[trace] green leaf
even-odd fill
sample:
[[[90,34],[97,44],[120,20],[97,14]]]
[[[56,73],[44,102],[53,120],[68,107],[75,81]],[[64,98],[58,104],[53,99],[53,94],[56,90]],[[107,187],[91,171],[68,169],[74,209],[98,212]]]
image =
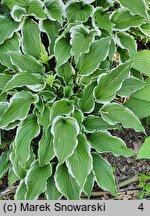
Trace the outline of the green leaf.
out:
[[[33,74],[25,72],[20,72],[22,73],[19,73],[13,76],[13,78],[8,81],[3,90],[3,92],[5,92],[9,90],[13,89],[17,87],[27,86],[27,87],[32,89],[34,91],[39,91],[44,87],[43,80],[40,74]]]
[[[134,55],[133,62],[133,68],[141,72],[142,73],[146,74],[146,75],[150,76],[150,50],[143,50],[138,52]]]
[[[83,22],[87,21],[91,14],[92,14],[93,8],[91,5],[85,4],[82,0],[81,2],[77,1],[76,1],[72,0],[74,1],[69,1],[67,5],[66,6],[66,15],[68,20],[73,23],[78,21],[82,21]]]
[[[37,118],[38,124],[39,124],[44,127],[45,130],[49,130],[47,129],[51,126],[50,117],[50,107],[47,105],[43,105],[43,111],[41,112],[40,110],[35,112],[37,116]]]
[[[23,53],[9,51],[8,53],[7,51],[7,54],[10,58],[12,62],[12,64],[16,66],[20,72],[39,73],[43,73],[44,72],[44,68],[42,64],[39,63],[36,59],[29,55],[21,54]]]
[[[111,103],[111,104],[106,105],[102,107],[100,111],[101,113],[102,118],[110,124],[112,124],[112,125],[117,123],[121,123],[122,124],[124,128],[132,128],[136,131],[138,132],[140,131],[145,132],[145,130],[142,125],[137,116],[130,110],[124,106],[120,104],[115,103]]]
[[[83,190],[85,194],[89,195],[88,196],[88,198],[90,198],[93,186],[94,186],[94,182],[95,178],[93,172],[93,170],[88,176],[86,182],[84,186],[84,190]]]
[[[71,38],[70,42],[72,46],[71,52],[73,55],[75,59],[75,62],[77,62],[79,58],[82,53],[87,53],[89,50],[90,45],[94,40],[94,36],[98,33],[94,30],[90,30],[87,28],[82,24],[81,25],[77,25],[71,28],[70,33],[71,31]]]
[[[11,80],[12,76],[13,75],[1,74],[0,72],[0,90],[3,90],[8,81]]]
[[[15,174],[19,179],[23,179],[26,175],[26,170],[21,166],[19,161],[17,157],[16,156],[15,151],[13,151],[10,155],[10,159],[12,166],[12,168]]]
[[[103,11],[103,8],[99,7],[97,7],[94,13],[94,18],[93,16],[94,20],[94,23],[98,28],[107,30],[109,33],[112,33],[112,28],[113,24],[110,19],[109,16],[111,15],[108,13]]]
[[[8,151],[3,152],[0,156],[0,165],[1,163],[0,168],[0,180],[3,176],[7,171],[10,165],[9,158],[9,153],[11,152]]]
[[[93,93],[94,88],[96,84],[96,81],[92,81],[89,85],[85,86],[83,93],[83,97],[80,99],[78,103],[80,108],[83,111],[81,112],[87,113],[91,113],[94,109],[95,105]]]
[[[0,116],[2,116],[6,110],[8,108],[9,104],[8,102],[0,102]]]
[[[30,4],[30,0],[3,0],[3,3],[9,7],[11,10],[13,6],[17,5],[23,7],[25,7],[29,5]]]
[[[125,9],[121,8],[117,9],[119,10],[114,11],[114,13],[112,13],[111,19],[112,21],[115,25],[114,29],[125,30],[126,30],[132,27],[137,27],[144,23],[145,21],[146,20],[142,17],[138,15],[131,15],[129,11]]]
[[[22,167],[25,168],[27,160],[29,159],[30,153],[30,146],[32,139],[36,137],[39,134],[40,130],[39,125],[38,125],[36,117],[34,115],[30,115],[21,123],[22,124],[18,127],[17,132],[15,139],[16,155]]]
[[[92,158],[90,153],[90,149],[87,143],[87,141],[83,134],[79,134],[78,137],[78,144],[72,155],[67,159],[66,164],[68,168],[69,173],[76,179],[79,184],[79,185],[83,186],[87,178],[87,177],[90,173],[92,169]]]
[[[11,13],[12,18],[17,22],[21,22],[26,13],[26,9],[17,5],[16,5],[14,6],[13,7]]]
[[[0,127],[4,128],[4,127],[8,126],[8,124],[13,122],[17,120],[21,120],[25,119],[30,108],[30,105],[33,103],[37,102],[38,99],[37,96],[32,95],[30,92],[26,91],[27,92],[21,91],[23,92],[18,92],[15,94],[13,96],[10,100],[10,101],[9,105],[7,109],[4,113],[0,118]]]
[[[129,108],[137,117],[141,119],[144,118],[149,117],[150,115],[150,101],[145,101],[137,98],[131,97],[125,104],[125,106]]]
[[[15,197],[15,200],[25,200],[25,196],[27,192],[27,189],[24,179],[22,179],[19,184],[16,191],[15,195],[14,199]]]
[[[71,55],[70,50],[71,50],[70,39],[69,37],[59,36],[61,37],[58,37],[55,43],[54,50],[55,57],[57,61],[57,67],[58,67],[67,62]]]
[[[47,34],[49,41],[49,50],[51,54],[54,54],[54,48],[55,42],[59,34],[59,32],[60,24],[56,21],[52,21],[48,19],[46,20],[40,21],[40,27],[41,31],[47,32],[45,33]]]
[[[127,148],[125,143],[120,138],[113,136],[108,132],[97,131],[93,133],[88,137],[88,140],[92,147],[93,148],[100,153],[110,152],[111,153],[115,156],[119,156],[121,155],[126,157],[133,156],[135,155],[134,151]]]
[[[15,32],[19,30],[19,26],[20,24],[8,18],[1,16],[0,17],[0,30],[1,28],[0,35],[0,44],[1,44],[7,39],[11,38]]]
[[[150,159],[150,137],[147,137],[141,147],[137,155],[137,159]]]
[[[74,108],[73,101],[69,101],[68,99],[62,99],[60,100],[59,100],[54,103],[53,104],[50,111],[50,117],[51,123],[54,119],[55,118],[62,115],[70,115],[73,111]]]
[[[55,183],[54,178],[54,176],[51,176],[47,181],[47,188],[45,193],[47,200],[59,200],[60,199],[62,195],[61,194],[58,190]]]
[[[44,5],[42,2],[43,1],[32,0],[29,4],[29,6],[27,8],[27,14],[31,15],[35,15],[36,18],[41,19],[46,19],[47,17],[47,16],[44,11],[43,9]]]
[[[117,42],[118,46],[119,46],[123,49],[127,49],[129,53],[130,57],[131,56],[135,53],[137,52],[137,45],[135,40],[134,37],[129,34],[125,32],[118,32],[117,35]]]
[[[61,117],[62,116],[55,118],[55,120],[53,122],[51,131],[54,138],[53,144],[54,146],[54,150],[60,162],[64,162],[67,158],[73,154],[74,150],[76,147],[78,142],[77,140],[77,136],[79,132],[79,127],[77,122],[74,118],[70,117]]]
[[[99,66],[102,60],[103,61],[107,57],[109,49],[110,41],[111,38],[109,37],[105,38],[103,38],[95,41],[92,43],[91,43],[90,47],[89,52],[81,55],[78,62],[77,67],[81,76],[87,76],[93,73]]]
[[[24,23],[22,31],[22,48],[24,53],[28,55],[30,55],[36,58],[37,60],[40,57],[41,53],[41,47],[44,45],[42,45],[40,36],[41,32],[40,31],[37,23],[30,19],[26,19],[26,21]]]
[[[129,10],[131,14],[136,15],[136,14],[141,15],[139,16],[146,18],[144,19],[148,20],[148,14],[146,5],[145,0],[131,0],[133,1],[125,0],[119,0],[119,1],[121,5]]]
[[[128,77],[129,73],[132,63],[131,61],[123,64],[112,70],[110,73],[106,74],[106,73],[99,76],[98,79],[98,84],[95,88],[94,91],[94,95],[98,103],[103,103],[103,104],[107,103],[111,101],[115,98],[116,93],[121,87],[123,81]]]
[[[16,175],[12,168],[12,165],[9,169],[8,174],[8,185],[9,187],[13,185],[18,179],[19,181],[19,179]]]
[[[143,88],[145,84],[144,83],[144,82],[134,77],[130,76],[130,77],[124,80],[121,88],[117,93],[117,95],[121,96],[122,97],[127,97],[134,93],[135,92]]]
[[[59,76],[61,76],[64,80],[66,84],[72,83],[73,79],[73,74],[75,74],[75,71],[73,67],[70,63],[67,62],[65,63],[64,64],[57,68],[57,72]]]
[[[81,189],[79,185],[74,178],[70,175],[66,166],[65,163],[63,164],[59,164],[57,167],[55,175],[55,181],[57,189],[63,194],[68,198],[66,199],[73,200],[78,200],[80,196],[81,191],[80,191]]]
[[[20,52],[20,47],[19,36],[17,34],[13,34],[15,35],[11,38],[6,40],[5,41],[4,43],[0,45],[0,62],[7,67],[13,70],[14,70],[18,69],[13,65],[12,64],[9,57],[6,53],[6,52],[12,50],[10,51],[15,51]]]
[[[147,23],[140,26],[140,28],[141,32],[145,34],[146,36],[150,37],[150,22]]]
[[[25,178],[25,183],[27,187],[26,200],[34,200],[38,198],[41,193],[45,192],[46,188],[47,180],[51,175],[52,171],[51,165],[49,164],[46,165],[42,167],[39,166],[39,164],[38,160],[37,160],[33,162],[30,168],[27,173],[26,177]]]
[[[96,178],[96,180],[98,184],[101,188],[110,192],[115,196],[117,196],[117,188],[116,190],[115,180],[113,175],[113,171],[111,165],[101,156],[96,153],[94,153],[92,154],[93,158],[93,168]]]
[[[62,22],[62,17],[64,14],[64,4],[62,0],[47,0],[44,2],[46,7],[45,6],[45,11],[47,14],[50,20],[54,21],[56,20],[60,22],[61,24]]]
[[[136,98],[141,100],[148,101],[150,102],[150,94],[149,96],[150,88],[150,78],[147,78],[145,81],[145,83],[144,88],[141,89],[132,94],[132,97]]]
[[[55,154],[53,148],[53,139],[52,135],[50,131],[50,129],[46,130],[43,130],[43,133],[38,145],[39,145],[38,149],[38,153],[39,165],[42,166],[47,165],[54,156]]]
[[[93,132],[97,130],[106,131],[104,130],[113,129],[119,129],[119,126],[117,125],[111,125],[109,124],[101,118],[102,117],[91,115],[89,115],[84,119],[83,124],[84,126],[86,131],[89,132]]]

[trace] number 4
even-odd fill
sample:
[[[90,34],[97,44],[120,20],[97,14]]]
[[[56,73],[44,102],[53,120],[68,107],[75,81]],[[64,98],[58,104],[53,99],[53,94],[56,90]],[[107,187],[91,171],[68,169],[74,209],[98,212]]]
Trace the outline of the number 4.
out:
[[[141,203],[138,208],[139,210],[143,211],[144,210],[144,206],[143,203]]]

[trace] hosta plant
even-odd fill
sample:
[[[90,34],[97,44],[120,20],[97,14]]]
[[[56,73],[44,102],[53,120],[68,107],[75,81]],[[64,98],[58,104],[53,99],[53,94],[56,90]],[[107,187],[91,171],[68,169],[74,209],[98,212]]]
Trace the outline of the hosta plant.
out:
[[[101,1],[85,0],[72,0],[68,1],[56,0],[2,0],[0,7],[0,112],[1,144],[3,148],[6,134],[14,133],[14,137],[0,156],[0,179],[7,173],[10,186],[18,180],[19,184],[14,199],[36,199],[44,193],[46,199],[59,199],[63,196],[68,199],[79,199],[84,192],[89,198],[95,181],[103,189],[117,196],[117,187],[113,173],[113,169],[102,153],[110,153],[114,155],[127,157],[135,155],[134,151],[127,148],[123,140],[110,134],[112,129],[131,128],[138,132],[146,133],[140,120],[150,115],[150,96],[149,92],[150,86],[150,50],[138,51],[135,32],[147,37],[150,35],[149,10],[149,0],[105,0]]]

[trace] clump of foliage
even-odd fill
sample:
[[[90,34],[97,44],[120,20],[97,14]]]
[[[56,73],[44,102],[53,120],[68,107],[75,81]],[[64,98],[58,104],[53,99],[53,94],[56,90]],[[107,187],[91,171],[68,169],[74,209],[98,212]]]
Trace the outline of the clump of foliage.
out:
[[[19,180],[19,185],[16,192],[15,199],[37,199],[41,193],[45,193],[47,199],[58,199],[64,196],[68,199],[79,199],[82,192],[90,196],[95,180],[101,188],[109,191],[114,195],[118,194],[112,167],[101,154],[109,152],[116,156],[123,156],[127,157],[135,155],[134,151],[127,148],[123,140],[108,133],[110,129],[131,128],[138,132],[145,131],[139,119],[150,116],[150,77],[150,50],[137,51],[137,43],[134,32],[138,32],[146,36],[150,36],[149,11],[149,0],[104,0],[100,1],[88,0],[72,0],[68,1],[56,0],[3,0],[0,7],[0,126],[2,134],[15,133],[15,137],[0,157],[0,178],[8,171],[9,186]]]

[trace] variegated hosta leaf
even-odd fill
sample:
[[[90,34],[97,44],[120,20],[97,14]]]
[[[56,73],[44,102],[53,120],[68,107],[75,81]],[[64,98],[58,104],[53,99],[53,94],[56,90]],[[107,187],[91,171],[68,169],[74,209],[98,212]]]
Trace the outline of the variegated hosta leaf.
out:
[[[66,164],[68,168],[69,173],[74,177],[79,184],[79,185],[83,186],[87,178],[87,177],[90,173],[92,169],[92,158],[90,152],[90,147],[89,147],[86,139],[83,134],[79,134],[78,137],[78,144],[72,155],[67,159]]]
[[[13,7],[11,13],[12,18],[17,22],[21,22],[23,18],[23,17],[26,13],[26,9],[23,7],[21,7],[16,5],[14,6]]]
[[[54,21],[56,20],[60,22],[61,24],[62,22],[62,18],[64,14],[64,4],[62,0],[46,0],[44,3],[46,7],[45,6],[45,11],[47,14],[49,18],[49,19]]]
[[[11,81],[8,81],[3,90],[3,92],[5,92],[9,90],[13,89],[17,87],[27,86],[29,88],[34,91],[40,91],[44,86],[43,80],[40,74],[37,74],[25,72],[20,72],[22,73],[18,73],[12,77],[13,78],[9,80]]]
[[[83,190],[86,195],[88,195],[88,198],[90,198],[93,186],[94,186],[94,182],[95,178],[93,171],[88,175],[88,176],[84,186],[84,190]]]
[[[132,94],[132,97],[145,101],[149,101],[150,103],[150,93],[149,95],[150,91],[150,78],[147,78],[145,81],[145,83],[144,88],[141,89]]]
[[[117,195],[117,191],[115,181],[113,174],[113,171],[111,165],[101,156],[96,153],[94,153],[92,154],[93,158],[93,168],[96,178],[96,180],[98,184],[101,188],[110,192],[114,195],[116,196]]]
[[[121,155],[126,157],[133,156],[135,155],[134,151],[127,148],[125,143],[120,138],[113,136],[108,132],[96,131],[96,132],[89,135],[88,140],[92,147],[93,148],[100,153],[109,152],[116,156],[120,156]]]
[[[92,132],[96,131],[97,130],[105,131],[109,129],[119,129],[119,125],[115,124],[117,125],[111,125],[109,124],[100,117],[98,116],[90,115],[88,116],[84,119],[83,124],[85,128],[86,131],[91,133]]]
[[[68,18],[69,22],[75,23],[74,22],[80,21],[84,22],[87,21],[91,14],[92,14],[93,8],[91,5],[85,4],[82,0],[81,2],[72,0],[71,2],[70,0],[66,6],[66,10],[67,20]]]
[[[96,83],[96,81],[92,81],[89,85],[85,86],[84,90],[83,91],[83,96],[79,101],[78,103],[80,108],[83,111],[81,112],[90,113],[94,110],[95,104],[94,100],[93,91],[95,87]]]
[[[104,14],[103,8],[99,7],[97,7],[94,13],[93,20],[94,18],[94,23],[98,28],[107,30],[107,31],[111,33],[112,31],[113,24],[110,19],[109,16],[110,16],[109,13],[105,12]]]
[[[111,38],[109,37],[105,38],[103,38],[95,41],[90,45],[89,52],[81,55],[78,62],[77,67],[81,76],[87,76],[93,73],[99,66],[102,60],[103,61],[107,57],[109,49],[110,41],[111,43]]]
[[[44,72],[44,68],[42,64],[41,64],[35,59],[31,56],[20,53],[18,52],[10,51],[6,53],[10,58],[13,65],[15,65],[18,69],[19,71],[23,72],[25,71],[31,73],[42,73]]]
[[[150,159],[150,137],[149,137],[147,138],[146,138],[139,151],[137,155],[137,159]]]
[[[37,118],[38,124],[39,124],[44,127],[45,130],[49,130],[47,129],[51,126],[50,117],[50,107],[47,105],[43,105],[42,103],[43,107],[43,109],[41,112],[40,110],[35,112],[37,116]]]
[[[107,74],[103,74],[98,77],[98,84],[95,88],[94,91],[94,95],[98,103],[103,103],[103,104],[107,103],[111,101],[115,98],[116,93],[121,87],[123,81],[128,77],[129,73],[132,63],[133,62],[129,62],[125,63],[116,68],[109,73]]]
[[[6,40],[5,41],[4,43],[0,45],[0,62],[7,67],[13,70],[14,70],[17,68],[13,65],[12,64],[9,57],[5,52],[9,51],[12,50],[10,51],[15,51],[19,52],[20,51],[20,47],[19,36],[17,34],[13,34],[15,35],[11,38]]]
[[[84,116],[81,110],[77,108],[76,108],[72,114],[71,116],[75,118],[77,121],[79,125],[83,122]]]
[[[66,84],[72,83],[73,79],[73,74],[75,74],[75,71],[73,67],[70,63],[67,62],[65,63],[64,64],[57,68],[57,72],[59,76],[61,76],[64,80]]]
[[[30,0],[3,0],[4,5],[5,3],[10,9],[14,8],[12,7],[16,5],[23,7],[25,7],[29,5],[30,4]]]
[[[37,23],[36,23],[31,19],[26,19],[26,21],[24,23],[22,31],[22,48],[24,53],[28,55],[30,55],[36,58],[37,60],[40,57],[41,53],[42,46],[43,46],[41,42],[40,34],[41,34]]]
[[[8,102],[0,102],[0,116],[2,116],[6,110],[8,108],[9,104]]]
[[[13,36],[14,32],[18,31],[19,29],[19,27],[20,23],[15,22],[12,20],[8,18],[1,16],[0,17],[0,30],[1,28],[0,33],[0,44],[1,44],[7,39],[11,38]]]
[[[54,50],[55,57],[57,61],[57,67],[58,67],[67,62],[71,55],[70,50],[71,50],[70,39],[68,36],[64,37],[65,36],[61,36],[58,38],[57,39],[55,43]]]
[[[131,97],[125,104],[125,106],[129,108],[137,117],[141,119],[144,118],[149,117],[150,115],[150,101],[145,101],[137,98]]]
[[[0,72],[0,90],[3,90],[8,81],[12,79],[12,75],[2,74]]]
[[[46,19],[47,17],[47,15],[45,13],[43,9],[44,5],[41,0],[32,0],[29,5],[26,9],[27,9],[27,14],[32,15],[34,15],[36,18],[41,19]]]
[[[53,144],[54,146],[54,150],[60,162],[64,162],[68,157],[72,155],[78,143],[77,136],[79,132],[79,127],[77,122],[74,118],[70,117],[63,117],[59,116],[61,117],[56,117],[53,121],[52,127],[51,131],[54,138]]]
[[[117,123],[121,123],[122,124],[124,128],[132,128],[136,131],[138,132],[140,131],[145,132],[145,130],[142,125],[137,116],[135,116],[133,112],[124,106],[120,104],[115,103],[111,103],[111,104],[106,105],[102,107],[100,111],[101,113],[102,118],[110,124],[112,124],[112,125]]]
[[[134,68],[139,71],[149,76],[150,76],[150,50],[143,50],[141,51],[140,51],[136,53],[135,53],[133,61],[133,68]]]
[[[7,171],[10,165],[9,156],[10,152],[8,151],[3,152],[0,156],[0,165],[1,163],[0,168],[0,180],[3,176]]]
[[[131,56],[135,53],[137,52],[137,45],[135,40],[134,37],[133,37],[129,34],[125,32],[118,32],[117,35],[117,42],[118,46],[119,46],[123,49],[127,49],[129,51],[129,55]]]
[[[75,62],[77,62],[79,58],[82,53],[85,53],[89,51],[90,44],[94,41],[94,36],[98,33],[94,30],[90,30],[83,25],[76,25],[75,27],[71,28],[71,38],[70,42],[72,46],[72,48],[71,52],[74,56],[75,60]]]
[[[51,176],[47,181],[47,188],[45,193],[47,200],[59,200],[60,199],[62,195],[58,190],[55,183],[54,178],[54,176]]]
[[[8,185],[9,187],[13,185],[18,179],[19,181],[19,177],[17,177],[12,168],[12,165],[9,169],[8,174]]]
[[[141,32],[145,34],[146,36],[150,37],[150,22],[147,23],[140,26],[140,28]]]
[[[27,91],[21,91],[23,92],[18,92],[15,94],[13,96],[10,100],[9,106],[8,107],[4,113],[0,118],[0,127],[4,128],[4,127],[8,126],[8,124],[13,122],[17,120],[21,120],[25,119],[32,103],[36,103],[38,101],[38,97],[34,95]]]
[[[16,155],[22,167],[25,168],[26,164],[26,161],[29,159],[30,155],[30,146],[32,139],[38,135],[40,131],[39,125],[38,125],[37,121],[36,116],[32,115],[29,115],[21,124],[18,128],[15,140],[15,149]]]
[[[74,178],[69,174],[68,169],[65,164],[65,163],[63,164],[59,164],[56,170],[55,177],[55,183],[58,190],[70,200],[75,200],[79,199],[81,191],[81,188]]]
[[[122,97],[126,97],[129,96],[135,92],[141,89],[145,86],[145,83],[142,81],[134,77],[130,77],[128,78],[123,81],[121,89],[117,92],[117,96],[118,95]]]
[[[48,164],[44,166],[40,167],[39,164],[38,159],[31,164],[31,165],[30,169],[29,169],[25,178],[25,183],[27,188],[27,192],[25,197],[27,201],[28,200],[32,200],[37,199],[40,194],[44,192],[45,192],[46,188],[47,180],[51,175],[52,173],[52,169],[50,164]]]
[[[54,155],[53,144],[53,137],[50,131],[50,129],[46,130],[43,129],[43,133],[40,142],[39,140],[38,157],[40,166],[42,166],[47,165],[54,156],[55,154]]]
[[[15,152],[13,151],[10,155],[10,159],[12,166],[12,168],[15,174],[19,179],[23,179],[26,175],[26,171],[21,165],[17,157],[16,156]]]
[[[47,34],[49,41],[49,50],[51,55],[54,54],[54,49],[55,41],[59,34],[59,31],[58,33],[60,26],[60,24],[56,21],[52,21],[48,19],[46,20],[44,20],[40,22],[40,27],[41,31],[47,32],[45,33]]]
[[[119,0],[119,1],[121,5],[129,10],[131,14],[136,15],[136,14],[141,15],[139,16],[146,18],[144,19],[148,20],[148,14],[146,5],[145,0],[131,0],[133,1],[125,0]]]
[[[55,119],[53,118],[63,115],[68,115],[72,113],[74,109],[73,101],[69,101],[68,99],[64,99],[57,101],[54,103],[53,104],[50,111],[50,118],[51,122]]]
[[[144,23],[145,21],[146,20],[142,17],[138,15],[131,15],[129,11],[125,9],[121,8],[120,8],[114,12],[111,17],[111,21],[115,24],[115,27],[113,28],[121,30],[126,30],[132,27],[137,27]]]
[[[15,200],[25,200],[25,196],[27,192],[27,188],[25,182],[25,181],[26,180],[22,179],[19,184],[16,191],[15,196],[15,198],[14,196]]]

